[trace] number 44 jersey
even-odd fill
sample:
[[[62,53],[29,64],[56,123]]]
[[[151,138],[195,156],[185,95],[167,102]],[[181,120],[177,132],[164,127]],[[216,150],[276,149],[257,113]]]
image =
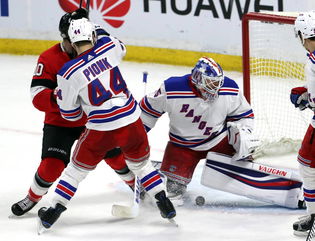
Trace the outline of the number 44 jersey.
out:
[[[136,121],[139,117],[141,111],[131,93],[130,93],[118,67],[126,53],[125,46],[117,39],[108,35],[98,40],[94,47],[84,52],[74,59],[66,63],[59,72],[57,78],[58,84],[57,93],[57,100],[62,116],[66,119],[72,121],[80,119],[85,111],[87,117],[87,128],[101,131],[112,130],[125,126]]]

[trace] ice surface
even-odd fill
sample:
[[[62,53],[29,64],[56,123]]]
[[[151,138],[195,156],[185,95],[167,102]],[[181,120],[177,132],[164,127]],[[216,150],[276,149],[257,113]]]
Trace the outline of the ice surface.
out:
[[[132,219],[121,219],[111,216],[111,207],[113,203],[124,204],[131,204],[132,194],[109,167],[103,162],[80,184],[78,191],[65,212],[51,230],[38,237],[36,230],[37,209],[48,204],[54,189],[54,185],[50,191],[32,211],[20,218],[7,218],[11,213],[10,208],[13,203],[25,197],[30,185],[40,160],[41,148],[41,134],[43,115],[31,105],[29,90],[32,74],[38,57],[32,56],[20,56],[0,55],[1,68],[0,73],[0,104],[2,112],[0,116],[0,151],[1,155],[0,196],[0,241],[20,240],[63,241],[107,240],[114,241],[153,241],[157,240],[184,241],[196,240],[219,241],[233,240],[238,241],[278,241],[303,240],[292,235],[292,224],[300,216],[305,214],[305,210],[292,210],[271,205],[239,196],[210,189],[199,185],[203,161],[198,165],[192,181],[188,188],[188,195],[191,200],[177,209],[176,221],[180,227],[175,227],[160,217],[158,209],[148,201],[142,204],[139,217]],[[148,77],[147,92],[158,88],[162,80],[175,75],[182,75],[190,72],[191,68],[185,67],[125,62],[121,67],[124,78],[137,100],[143,96],[142,71],[148,71]],[[152,149],[152,159],[160,160],[163,154],[163,150],[168,138],[168,119],[163,117],[149,134],[149,139]],[[194,204],[194,199],[199,195],[205,196],[206,202],[205,206],[199,207]],[[236,72],[225,73],[239,82],[242,74]]]

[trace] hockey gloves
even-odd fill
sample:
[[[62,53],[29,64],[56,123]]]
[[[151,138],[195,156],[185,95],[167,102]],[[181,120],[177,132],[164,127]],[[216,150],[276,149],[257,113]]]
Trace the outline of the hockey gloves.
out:
[[[304,87],[296,87],[291,89],[290,99],[292,103],[295,107],[301,109],[299,110],[303,110],[306,109],[309,105],[308,100],[308,96],[307,89]]]
[[[261,142],[255,136],[252,132],[251,128],[248,127],[243,125],[232,122],[227,122],[228,132],[228,141],[230,145],[232,145],[236,152],[232,158],[233,161],[237,161],[246,159],[247,158],[252,155],[257,147],[260,146]]]

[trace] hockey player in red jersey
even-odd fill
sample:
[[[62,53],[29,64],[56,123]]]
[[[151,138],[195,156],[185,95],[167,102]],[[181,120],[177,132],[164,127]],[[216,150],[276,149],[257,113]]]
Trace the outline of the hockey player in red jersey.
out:
[[[66,210],[66,206],[75,194],[79,184],[99,163],[104,153],[116,146],[121,148],[128,166],[139,178],[142,185],[148,194],[156,203],[163,218],[171,219],[177,214],[171,202],[166,196],[165,187],[158,172],[148,159],[150,152],[147,135],[140,117],[140,108],[128,89],[123,77],[120,72],[119,66],[126,52],[124,44],[112,36],[106,36],[96,41],[94,25],[85,18],[71,21],[68,33],[71,41],[79,56],[65,64],[58,74],[58,83],[57,100],[62,116],[66,119],[74,121],[79,120],[85,113],[88,117],[85,131],[79,139],[71,161],[60,178],[53,197],[51,207],[47,208],[43,207],[39,211],[40,224],[49,229],[59,217],[62,212]]]
[[[59,108],[56,102],[54,91],[57,86],[57,74],[59,70],[64,64],[76,56],[76,53],[72,47],[67,33],[71,19],[77,19],[88,16],[85,9],[79,9],[71,13],[67,13],[60,18],[59,29],[63,41],[53,46],[44,52],[39,56],[36,68],[32,79],[31,88],[32,104],[39,110],[45,113],[45,118],[44,122],[41,161],[27,195],[24,199],[12,205],[11,209],[13,214],[17,216],[21,216],[33,208],[47,192],[50,187],[60,175],[69,162],[72,147],[74,143],[85,129],[86,116],[76,121],[70,121],[66,120],[60,115]],[[106,154],[105,160],[125,182],[132,187],[134,183],[134,176],[127,166],[119,148],[115,148]],[[107,34],[104,30],[98,28],[98,34]]]

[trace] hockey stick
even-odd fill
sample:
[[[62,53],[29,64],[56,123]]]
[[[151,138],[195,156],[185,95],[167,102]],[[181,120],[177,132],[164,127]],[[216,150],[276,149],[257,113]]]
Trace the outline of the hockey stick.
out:
[[[313,239],[315,235],[315,224],[314,222],[307,236],[306,241],[313,241]]]
[[[86,5],[87,12],[89,13],[90,1],[91,0],[87,0]]]
[[[126,218],[133,218],[137,217],[139,213],[140,195],[140,189],[141,185],[140,180],[138,176],[135,176],[135,184],[134,191],[133,202],[132,206],[127,206],[114,204],[112,207],[112,215],[117,217]]]
[[[87,0],[86,3],[86,9],[89,14],[90,1],[91,0]],[[82,8],[83,4],[83,1],[85,0],[80,0],[79,8]]]
[[[144,71],[143,73],[143,77],[144,91],[144,97],[146,94],[147,84],[147,80],[148,72]]]

